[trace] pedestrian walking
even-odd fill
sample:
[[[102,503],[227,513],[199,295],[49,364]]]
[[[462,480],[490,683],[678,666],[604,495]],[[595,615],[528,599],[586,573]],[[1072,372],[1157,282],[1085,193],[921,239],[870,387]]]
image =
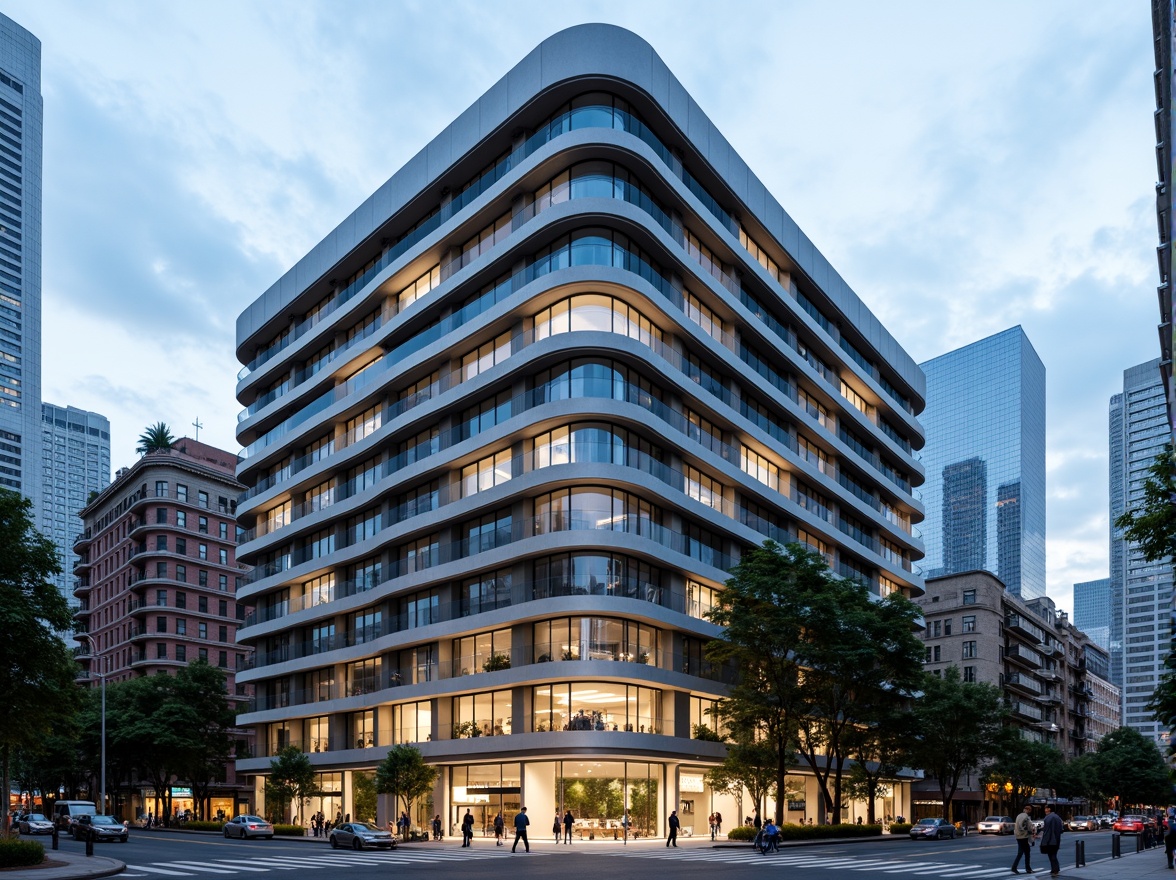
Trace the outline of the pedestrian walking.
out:
[[[529,841],[527,833],[527,827],[529,824],[529,820],[526,814],[526,807],[522,807],[520,811],[514,818],[515,832],[515,839],[512,848],[512,853],[516,852],[518,844],[520,840],[524,843],[526,852],[529,853]]]
[[[563,818],[564,832],[564,840],[567,845],[572,845],[572,831],[574,823],[574,817],[571,811],[567,810]]]
[[[434,818],[432,821],[432,832],[434,841],[440,841],[442,838],[442,824],[440,814],[435,814]]]
[[[472,843],[474,820],[470,809],[467,809],[465,816],[463,817],[461,826],[463,842],[461,847],[470,847]]]
[[[676,841],[680,825],[680,821],[677,815],[677,811],[673,810],[670,815],[668,820],[669,830],[666,846],[678,847]]]
[[[716,810],[715,814],[715,828],[716,834],[721,834],[722,816],[720,812]]]
[[[1022,858],[1024,856],[1025,873],[1031,873],[1031,847],[1036,839],[1036,830],[1031,817],[1031,806],[1026,804],[1022,813],[1017,816],[1014,825],[1014,834],[1017,845],[1017,854],[1012,866],[1012,873],[1017,874],[1021,873],[1018,868]]]
[[[496,846],[503,846],[503,840],[505,833],[505,826],[503,817],[500,810],[494,818],[493,825],[496,841]]]
[[[1060,874],[1060,864],[1057,856],[1060,848],[1062,834],[1066,829],[1060,816],[1055,813],[1051,805],[1046,804],[1044,821],[1041,836],[1041,853],[1049,859],[1051,877]]]
[[[710,834],[710,838],[713,842],[716,838],[716,832],[715,815],[713,811],[708,817],[708,823]]]

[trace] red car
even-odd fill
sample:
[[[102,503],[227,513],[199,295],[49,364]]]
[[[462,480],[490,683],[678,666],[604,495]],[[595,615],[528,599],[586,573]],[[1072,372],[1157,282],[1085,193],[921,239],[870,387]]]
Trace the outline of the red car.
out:
[[[1137,815],[1122,816],[1113,823],[1113,830],[1125,834],[1142,834],[1145,826],[1145,817]]]

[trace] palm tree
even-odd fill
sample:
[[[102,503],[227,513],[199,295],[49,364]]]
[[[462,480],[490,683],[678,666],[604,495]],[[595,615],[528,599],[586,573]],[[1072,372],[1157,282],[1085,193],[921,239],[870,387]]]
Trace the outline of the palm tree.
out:
[[[168,427],[164,422],[159,422],[149,427],[139,436],[136,451],[141,455],[149,453],[170,450],[175,440]]]

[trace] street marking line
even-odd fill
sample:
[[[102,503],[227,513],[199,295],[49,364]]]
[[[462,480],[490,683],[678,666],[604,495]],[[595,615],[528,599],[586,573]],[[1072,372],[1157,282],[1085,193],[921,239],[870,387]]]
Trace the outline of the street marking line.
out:
[[[191,872],[170,871],[157,867],[137,865],[129,865],[125,866],[136,871],[145,871],[149,873],[159,873],[172,876],[192,876]]]
[[[166,864],[183,869],[189,868],[196,869],[202,869],[213,873],[224,874],[234,874],[241,870],[266,870],[264,869],[252,869],[230,868],[222,865],[184,860],[176,860]]]

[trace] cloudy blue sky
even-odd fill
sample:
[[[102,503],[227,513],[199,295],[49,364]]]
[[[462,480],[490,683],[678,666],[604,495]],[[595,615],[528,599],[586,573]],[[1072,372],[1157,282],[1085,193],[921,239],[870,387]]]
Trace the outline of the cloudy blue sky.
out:
[[[114,467],[132,462],[135,437],[145,424],[163,419],[182,433],[199,416],[203,439],[235,450],[234,321],[241,310],[539,41],[559,29],[590,20],[620,24],[648,40],[778,199],[919,362],[1020,323],[1048,368],[1048,593],[1069,609],[1072,583],[1107,575],[1106,410],[1124,368],[1157,355],[1152,57],[1149,4],[1088,2],[874,3],[714,2],[297,2],[7,0],[4,11],[42,39],[44,112],[44,398],[106,413],[112,422]]]

